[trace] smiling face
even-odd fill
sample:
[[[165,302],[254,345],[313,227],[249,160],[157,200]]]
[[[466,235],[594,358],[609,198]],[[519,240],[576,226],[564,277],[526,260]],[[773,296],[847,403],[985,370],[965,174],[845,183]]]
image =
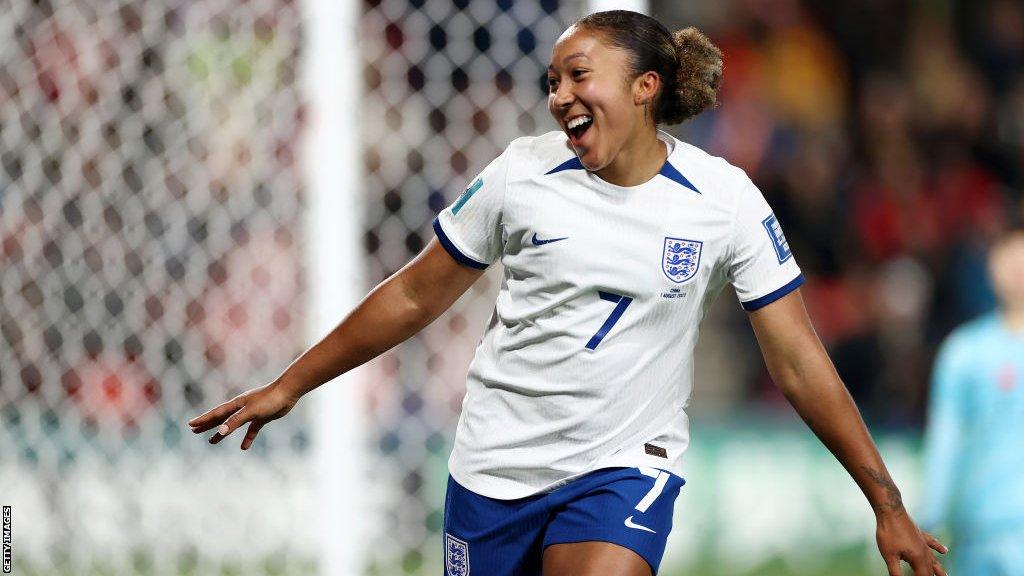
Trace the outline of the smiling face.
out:
[[[629,52],[606,45],[599,34],[574,25],[564,32],[553,48],[551,63],[548,69],[549,111],[569,138],[571,144],[585,167],[591,171],[599,171],[607,167],[646,130],[653,137],[652,121],[645,121],[645,101],[654,95],[650,91],[650,79],[642,75],[634,82],[629,77]],[[656,90],[657,75],[653,75]]]

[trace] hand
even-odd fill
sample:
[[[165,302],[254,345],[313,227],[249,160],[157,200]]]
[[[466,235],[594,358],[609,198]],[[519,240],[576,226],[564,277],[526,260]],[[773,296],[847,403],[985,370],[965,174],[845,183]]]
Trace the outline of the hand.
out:
[[[259,431],[266,423],[282,417],[288,413],[296,403],[299,398],[287,393],[279,383],[276,382],[245,392],[193,419],[188,422],[193,433],[201,433],[218,426],[217,432],[208,440],[212,444],[216,444],[246,422],[250,423],[241,445],[241,450],[246,450],[251,446]]]
[[[929,548],[943,554],[949,549],[932,536],[918,529],[904,509],[897,512],[893,512],[878,516],[876,538],[879,549],[888,569],[889,576],[901,576],[901,560],[907,562],[913,570],[914,576],[947,576],[942,566]]]

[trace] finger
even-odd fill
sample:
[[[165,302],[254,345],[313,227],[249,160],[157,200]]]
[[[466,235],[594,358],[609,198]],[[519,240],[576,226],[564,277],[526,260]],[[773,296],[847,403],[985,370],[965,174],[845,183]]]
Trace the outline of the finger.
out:
[[[947,574],[940,562],[934,561],[933,571],[936,576],[947,576]]]
[[[236,429],[251,419],[251,413],[244,407],[231,415],[218,427],[217,432],[210,439],[210,444],[216,444],[229,435]]]
[[[264,424],[255,420],[250,423],[245,436],[241,445],[241,450],[247,450],[252,444],[257,436],[259,431]]]
[[[922,532],[926,542],[930,548],[942,554],[948,553],[949,549],[939,541],[935,537],[930,534],[926,532]]]
[[[189,421],[188,423],[194,433],[201,433],[220,425],[227,417],[242,407],[242,400],[239,396],[229,401],[223,403],[201,415]]]
[[[890,557],[885,559],[888,570],[888,576],[901,576],[900,560],[897,558],[892,558]]]

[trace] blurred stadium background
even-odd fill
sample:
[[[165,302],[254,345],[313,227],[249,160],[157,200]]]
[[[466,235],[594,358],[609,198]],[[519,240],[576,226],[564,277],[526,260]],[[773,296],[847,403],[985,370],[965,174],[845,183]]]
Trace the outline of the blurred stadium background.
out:
[[[542,79],[551,46],[566,25],[594,6],[576,0],[370,0],[339,12],[328,0],[107,0],[2,0],[0,15],[0,503],[13,506],[14,574],[439,574],[443,562],[440,536],[447,460],[464,389],[464,374],[493,303],[499,270],[492,269],[456,306],[422,333],[342,380],[312,394],[243,454],[235,436],[215,448],[186,433],[187,418],[248,388],[270,381],[315,338],[340,319],[324,311],[343,309],[410,259],[431,238],[430,221],[514,137],[551,131]],[[670,132],[744,167],[770,200],[810,281],[803,291],[818,330],[868,421],[912,510],[920,497],[919,447],[931,362],[938,342],[954,325],[994,306],[983,268],[986,243],[1020,211],[1024,138],[1024,7],[1016,1],[737,0],[700,2],[649,1],[645,8],[672,29],[696,24],[726,53],[721,106]],[[873,518],[860,493],[772,387],[741,309],[730,292],[720,298],[701,335],[692,415],[694,443],[662,574],[883,574],[873,546]],[[353,98],[335,104],[357,123],[335,122],[333,140],[313,139],[333,104],[322,80],[347,77]],[[317,143],[341,141],[357,167],[339,177],[355,185],[331,188],[315,171],[334,151]],[[352,66],[318,53],[332,34],[349,39]],[[341,269],[352,289],[333,293],[317,281]],[[338,195],[357,209],[322,213]],[[358,418],[337,418],[339,402],[350,403]],[[332,429],[353,444],[337,450]],[[335,219],[343,230],[316,234]]]

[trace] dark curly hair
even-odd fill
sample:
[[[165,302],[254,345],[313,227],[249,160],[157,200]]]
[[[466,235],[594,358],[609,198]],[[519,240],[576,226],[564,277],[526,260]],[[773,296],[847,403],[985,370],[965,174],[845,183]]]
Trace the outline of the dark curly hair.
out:
[[[609,45],[628,51],[631,55],[630,66],[630,80],[647,70],[659,74],[663,86],[654,100],[654,123],[678,124],[717,104],[717,94],[721,84],[723,67],[721,51],[698,29],[690,27],[672,33],[656,19],[640,13],[623,10],[614,10],[590,14],[576,22],[576,26],[600,33]]]

